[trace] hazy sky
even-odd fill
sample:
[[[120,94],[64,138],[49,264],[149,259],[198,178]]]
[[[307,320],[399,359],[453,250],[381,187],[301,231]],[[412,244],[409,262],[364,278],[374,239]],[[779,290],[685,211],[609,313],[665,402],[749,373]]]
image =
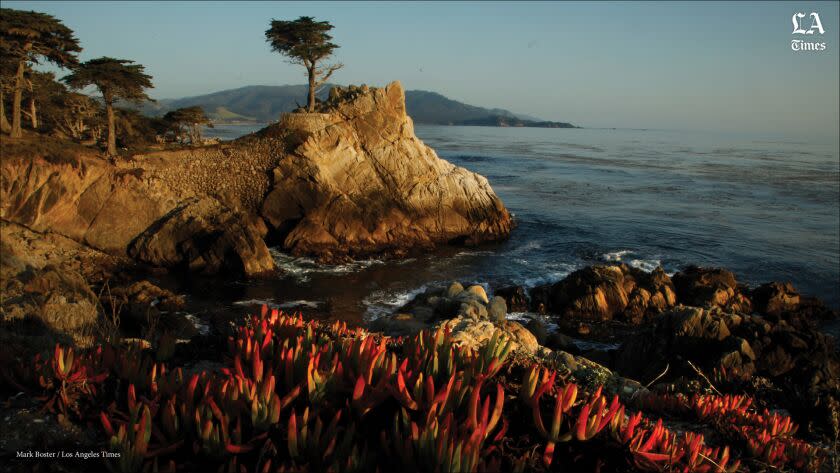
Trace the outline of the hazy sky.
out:
[[[55,15],[76,32],[84,48],[82,60],[106,55],[138,61],[154,78],[153,98],[169,98],[200,94],[248,85],[279,85],[305,82],[303,68],[288,64],[268,47],[263,34],[272,18],[293,19],[304,14],[332,22],[335,41],[341,46],[335,58],[346,66],[335,75],[335,82],[380,85],[399,78],[407,89],[431,90],[470,104],[506,108],[516,112],[593,127],[625,127],[780,132],[837,137],[840,118],[840,84],[838,60],[840,21],[837,2],[653,3],[614,2],[572,3],[534,2],[395,3],[178,2],[35,2],[3,1],[5,7],[41,11]],[[828,43],[825,52],[791,52],[793,13],[818,11],[826,34],[801,38]]]

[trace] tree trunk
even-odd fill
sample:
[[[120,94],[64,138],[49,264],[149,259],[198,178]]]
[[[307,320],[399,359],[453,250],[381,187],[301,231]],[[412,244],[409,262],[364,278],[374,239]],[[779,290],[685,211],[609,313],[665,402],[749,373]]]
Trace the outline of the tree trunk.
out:
[[[18,138],[22,137],[21,117],[21,107],[23,86],[25,62],[26,61],[22,60],[19,63],[15,79],[13,99],[13,106],[12,127],[10,136],[13,138]]]
[[[112,101],[109,97],[105,97],[108,126],[107,149],[107,153],[109,156],[113,156],[117,155],[116,142],[115,118]]]
[[[36,105],[36,101],[34,97],[31,97],[29,103],[31,124],[33,129],[36,130],[38,129],[38,122]]]
[[[9,132],[11,128],[11,124],[9,123],[6,115],[5,114],[5,108],[4,95],[2,89],[0,89],[0,131],[5,132]]]
[[[308,110],[311,114],[315,109],[315,91],[316,87],[315,66],[313,63],[312,66],[307,68],[309,85],[308,104]]]

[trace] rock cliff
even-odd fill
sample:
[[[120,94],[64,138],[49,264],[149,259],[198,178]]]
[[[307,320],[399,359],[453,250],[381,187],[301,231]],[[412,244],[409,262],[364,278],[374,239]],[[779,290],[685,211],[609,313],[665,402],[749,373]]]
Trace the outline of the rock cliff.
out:
[[[411,119],[406,115],[404,91],[398,81],[380,89],[354,89],[334,93],[320,114],[287,114],[275,128],[284,137],[291,151],[273,171],[273,186],[262,205],[262,214],[270,224],[284,234],[283,247],[296,254],[314,254],[327,258],[429,246],[454,240],[470,243],[507,237],[511,227],[510,215],[485,178],[441,159],[415,136]]]
[[[56,233],[98,250],[117,256],[131,255],[146,263],[162,266],[186,266],[212,274],[225,267],[252,276],[274,270],[274,264],[260,233],[250,222],[246,213],[229,208],[211,196],[201,205],[194,205],[192,198],[181,189],[174,188],[158,177],[155,167],[146,167],[137,160],[117,166],[97,157],[81,155],[75,162],[51,162],[39,156],[4,158],[0,167],[0,217],[41,233]],[[173,232],[172,224],[186,208],[192,211],[182,229]]]
[[[411,119],[406,115],[404,93],[398,82],[381,89],[354,88],[351,93],[335,94],[320,114],[287,114],[279,124],[235,142],[209,147],[141,154],[113,163],[85,151],[71,159],[52,159],[48,156],[4,156],[0,165],[0,218],[39,232],[53,232],[112,255],[125,256],[156,266],[183,267],[207,273],[231,271],[253,276],[273,271],[274,264],[265,242],[266,235],[281,236],[283,247],[293,253],[319,256],[325,260],[376,252],[401,253],[409,249],[453,241],[478,242],[508,236],[512,219],[485,178],[444,161],[414,135]]]

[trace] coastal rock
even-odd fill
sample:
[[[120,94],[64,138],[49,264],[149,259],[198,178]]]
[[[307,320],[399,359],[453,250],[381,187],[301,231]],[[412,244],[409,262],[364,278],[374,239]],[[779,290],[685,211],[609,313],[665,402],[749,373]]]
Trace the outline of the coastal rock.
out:
[[[175,203],[173,198],[160,195],[143,184],[140,174],[120,170],[97,158],[82,156],[74,163],[54,163],[34,155],[30,160],[4,159],[0,171],[0,193],[1,198],[0,216],[38,232],[55,232],[110,254],[125,255],[126,246],[133,238],[165,213]]]
[[[343,256],[428,247],[438,243],[453,242],[474,243],[506,237],[511,229],[510,215],[485,178],[442,160],[415,136],[411,119],[406,114],[403,88],[397,81],[384,88],[355,92],[350,99],[337,102],[319,114],[288,114],[276,126],[284,129],[291,151],[273,171],[273,186],[263,203],[261,212],[273,229],[283,235],[283,247],[294,254],[316,255],[324,259],[337,259]]]
[[[606,393],[617,394],[625,403],[648,392],[647,388],[635,380],[623,376],[596,362],[582,356],[577,356],[562,350],[551,350],[542,346],[536,353],[537,359],[560,372],[571,374],[575,383],[587,390],[594,390],[602,387]]]
[[[262,238],[281,241],[284,249],[296,254],[316,255],[322,260],[339,260],[366,253],[406,254],[407,250],[428,248],[443,243],[470,244],[507,237],[512,225],[510,215],[485,178],[444,161],[414,135],[412,120],[406,115],[403,90],[399,82],[382,89],[354,88],[337,96],[319,113],[286,114],[281,123],[229,143],[190,149],[157,151],[112,161],[99,157],[94,150],[57,142],[71,159],[43,155],[3,157],[0,167],[0,217],[40,233],[53,232],[115,256],[131,256],[149,264],[187,267],[205,273],[234,270],[251,276],[275,269]]]
[[[141,234],[132,244],[129,250],[130,255],[140,261],[155,265],[168,267],[183,266],[193,271],[213,274],[223,270],[248,276],[258,276],[274,270],[274,262],[258,229],[251,225],[243,213],[231,210],[212,198],[202,198],[188,201],[165,216]]]
[[[41,269],[29,268],[17,276],[18,280],[23,283],[22,294],[16,297],[9,297],[5,292],[2,304],[3,320],[3,332],[9,331],[21,339],[42,347],[58,342],[75,344],[79,346],[89,346],[92,342],[99,313],[96,295],[91,290],[83,276],[77,272],[52,265],[48,265]]]
[[[653,379],[668,368],[662,382],[682,377],[693,378],[697,376],[695,367],[708,375],[717,373],[727,379],[748,380],[756,376],[764,377],[774,384],[782,395],[785,407],[798,416],[803,424],[813,420],[819,425],[830,418],[831,413],[823,410],[840,400],[840,359],[832,338],[822,333],[812,324],[792,325],[783,320],[774,321],[761,316],[737,314],[714,308],[679,306],[664,313],[650,326],[631,336],[614,356],[614,368],[623,375],[645,382]]]
[[[752,291],[752,300],[754,308],[757,312],[768,315],[779,316],[785,312],[793,311],[797,309],[800,303],[800,295],[790,282],[783,283],[775,282],[771,282],[760,286]]]
[[[564,279],[552,285],[535,288],[531,295],[534,304],[543,304],[548,312],[582,319],[601,320],[621,319],[637,323],[676,304],[676,297],[673,286],[667,274],[660,267],[650,273],[623,265],[594,265],[574,272]]]
[[[509,286],[495,289],[494,294],[504,299],[507,307],[510,312],[526,312],[529,308],[529,302],[526,290],[521,286]]]
[[[492,321],[499,322],[506,320],[507,308],[506,303],[504,299],[498,296],[494,296],[490,302],[488,306],[488,316]]]
[[[748,297],[742,293],[742,289],[738,284],[733,273],[721,268],[703,268],[695,266],[690,266],[672,276],[672,280],[677,293],[678,300],[683,304],[701,307],[718,307],[729,311],[748,314],[752,312],[752,305]]]
[[[453,342],[462,346],[477,349],[490,340],[498,330],[513,341],[512,350],[534,355],[540,346],[535,337],[519,323],[512,321],[505,321],[498,325],[486,320],[479,321],[466,317],[459,317],[438,323],[435,328],[447,328],[451,330]]]
[[[112,164],[94,155],[81,155],[74,162],[54,162],[39,156],[3,159],[0,169],[0,217],[37,232],[53,232],[114,256],[130,255],[148,263],[168,266],[185,264],[197,270],[209,273],[225,268],[249,275],[260,274],[275,267],[262,238],[266,229],[253,224],[257,220],[245,213],[227,208],[216,198],[201,194],[203,187],[193,184],[200,179],[180,168],[180,164],[155,154],[147,160],[123,162]],[[163,176],[172,168],[179,168],[177,174],[188,180],[168,182]],[[226,175],[225,179],[237,181],[236,176]]]

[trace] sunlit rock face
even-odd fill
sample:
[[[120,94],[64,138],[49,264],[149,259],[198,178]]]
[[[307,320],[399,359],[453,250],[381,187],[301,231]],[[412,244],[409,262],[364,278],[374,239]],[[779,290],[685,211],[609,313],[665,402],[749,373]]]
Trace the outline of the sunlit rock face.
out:
[[[289,153],[273,171],[273,186],[262,205],[262,214],[269,224],[284,233],[283,247],[296,254],[314,254],[326,259],[385,251],[397,251],[455,240],[471,243],[507,237],[511,228],[510,215],[485,178],[441,159],[415,136],[412,121],[406,114],[404,92],[398,81],[379,89],[352,89],[342,94],[338,93],[315,114],[287,114],[275,127],[287,142]]]

